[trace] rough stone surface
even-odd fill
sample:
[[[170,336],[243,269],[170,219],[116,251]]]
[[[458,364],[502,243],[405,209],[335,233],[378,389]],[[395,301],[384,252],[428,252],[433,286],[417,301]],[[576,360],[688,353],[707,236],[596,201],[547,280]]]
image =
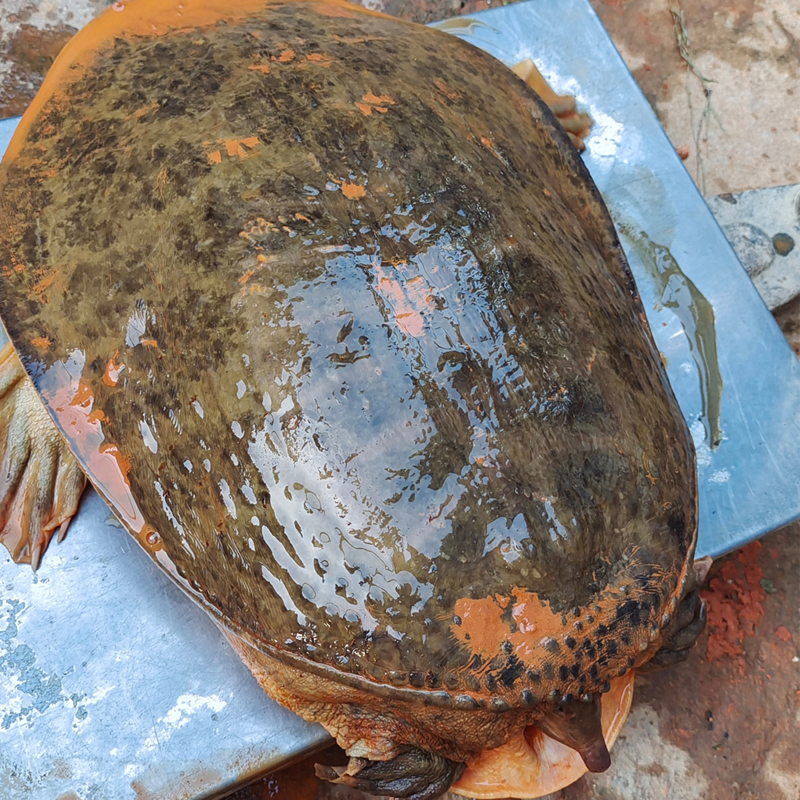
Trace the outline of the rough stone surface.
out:
[[[800,183],[786,186],[764,188],[706,198],[709,206],[768,307],[773,310],[787,303],[800,292],[800,203]]]
[[[795,151],[800,124],[800,100],[797,96],[800,71],[800,15],[794,0],[591,0],[677,149],[688,147],[686,165],[705,196],[800,182],[800,162]]]

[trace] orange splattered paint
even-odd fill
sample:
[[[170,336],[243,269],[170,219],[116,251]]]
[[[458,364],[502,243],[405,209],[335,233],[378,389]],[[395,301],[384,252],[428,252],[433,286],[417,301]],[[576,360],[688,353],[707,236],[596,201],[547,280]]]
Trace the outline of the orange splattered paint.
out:
[[[295,56],[295,51],[291,49],[286,49],[278,56],[276,60],[280,63],[287,63],[293,60]]]
[[[780,639],[785,642],[790,642],[793,638],[791,632],[784,626],[779,626],[775,631],[775,635]]]
[[[225,145],[227,152],[228,156],[231,157],[238,155],[239,157],[243,157],[246,153],[241,145],[237,139],[233,139],[225,141]]]
[[[112,454],[119,467],[126,479],[129,474],[132,465],[130,459],[125,456],[119,449],[116,444],[105,443],[99,447],[99,452],[103,454]]]
[[[491,152],[493,156],[502,162],[504,162],[504,158],[498,150],[494,140],[490,136],[484,135],[480,135],[479,139],[482,145]]]
[[[370,116],[373,111],[381,113],[387,113],[389,105],[395,105],[395,101],[388,95],[382,95],[378,96],[371,92],[363,96],[360,102],[357,101],[353,104],[366,116]]]
[[[115,357],[109,360],[102,379],[104,384],[108,386],[116,386],[119,380],[121,372],[125,369],[125,363],[115,363],[116,354]]]
[[[455,101],[462,98],[462,95],[458,92],[449,88],[445,82],[441,78],[437,78],[434,80],[434,84],[449,100]]]
[[[72,379],[61,380],[62,372],[54,372],[58,386],[51,394],[43,393],[43,397],[53,411],[73,449],[86,469],[94,485],[111,504],[120,518],[131,531],[138,533],[144,525],[144,519],[132,494],[125,467],[127,463],[116,446],[105,441],[99,410],[93,409],[94,396],[90,386],[85,382]]]
[[[320,53],[313,53],[306,56],[307,60],[317,64],[323,68],[327,68],[331,66],[333,59],[330,57]]]
[[[342,192],[347,198],[353,200],[366,196],[366,190],[364,186],[350,182],[346,182],[342,184]]]
[[[223,140],[217,143],[222,146],[206,154],[211,164],[220,164],[223,159],[223,149],[229,158],[238,157],[242,159],[255,155],[252,151],[259,143],[259,138],[254,136],[239,139],[234,138]]]
[[[711,578],[708,587],[700,592],[708,605],[708,634],[707,657],[711,661],[725,657],[737,660],[740,674],[745,675],[746,663],[743,657],[745,638],[756,635],[756,625],[765,614],[763,604],[768,595],[761,585],[763,572],[756,562],[762,545],[756,541],[741,549],[736,560],[729,560],[724,563],[719,574]]]
[[[29,293],[29,299],[37,299],[43,303],[47,302],[45,295],[46,290],[53,284],[58,274],[58,270],[53,270],[45,275],[34,285]]]
[[[255,64],[248,66],[248,70],[252,71],[256,71],[262,73],[266,75],[270,73],[271,67],[267,64]]]
[[[540,599],[537,594],[520,589],[516,589],[514,593],[516,602],[512,611],[512,616],[517,624],[517,631],[509,637],[515,653],[523,660],[528,660],[546,639],[560,637],[564,629],[561,619],[561,615],[553,612],[548,601]]]
[[[515,602],[511,614],[516,625],[513,631],[509,620],[503,618],[504,609],[509,605],[510,597],[489,597],[479,600],[463,598],[458,600],[455,605],[456,614],[461,618],[461,624],[450,627],[454,636],[476,653],[486,658],[499,652],[504,641],[510,642],[517,657],[527,664],[547,639],[560,637],[564,630],[560,615],[553,612],[548,601],[540,600],[537,594],[518,588],[513,593]]]
[[[394,105],[395,101],[388,95],[382,95],[378,96],[371,92],[363,96],[363,101],[375,105]]]
[[[645,476],[649,483],[653,486],[656,484],[657,480],[652,475],[649,467],[649,463],[647,459],[645,454],[643,452],[642,459],[642,463],[644,468]]]
[[[244,288],[240,290],[241,295],[244,296],[248,293],[267,294],[267,289],[260,285],[254,284],[250,284],[249,286]]]
[[[402,273],[402,264],[394,264],[394,270],[398,277],[394,276],[380,265],[375,266],[377,276],[376,289],[389,305],[399,327],[408,335],[418,337],[424,333],[425,323],[425,312],[435,310],[435,304],[431,288],[421,276],[415,276],[406,280]]]
[[[141,339],[139,343],[141,345],[158,349],[159,346],[157,340],[153,339]]]
[[[462,598],[455,602],[455,612],[461,620],[450,627],[453,637],[475,653],[485,656],[498,654],[509,645],[519,660],[528,667],[540,668],[552,658],[551,640],[567,643],[572,628],[562,613],[553,610],[549,601],[524,588],[515,587],[509,596],[497,596],[480,599]],[[588,638],[607,635],[603,630],[611,619],[617,619],[617,611],[623,599],[636,597],[640,590],[632,577],[614,585],[608,585],[593,598],[593,620],[587,616],[581,620],[582,635]],[[631,638],[619,652],[638,660],[648,659],[650,645],[656,648],[660,645],[647,639],[645,632],[632,627],[629,631]],[[635,551],[630,554],[632,563],[636,561]]]
[[[47,337],[36,337],[31,340],[31,344],[38,348],[47,349],[50,347],[51,343],[50,339]]]
[[[454,624],[451,629],[456,639],[469,646],[470,650],[484,657],[489,657],[498,652],[500,643],[511,633],[507,623],[502,620],[503,610],[491,596],[483,599],[474,599],[462,598],[455,602],[455,613],[461,619],[461,624]]]

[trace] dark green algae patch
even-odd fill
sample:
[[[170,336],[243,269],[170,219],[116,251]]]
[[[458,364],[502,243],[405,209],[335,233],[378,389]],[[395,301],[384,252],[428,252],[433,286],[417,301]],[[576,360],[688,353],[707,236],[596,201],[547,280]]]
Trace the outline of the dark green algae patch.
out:
[[[583,166],[552,117],[523,83],[484,53],[444,34],[378,16],[324,17],[310,4],[275,5],[243,22],[114,42],[84,75],[46,105],[16,160],[3,165],[0,207],[0,311],[28,369],[98,487],[119,510],[115,492],[85,450],[88,428],[125,475],[145,546],[227,624],[282,658],[299,658],[395,686],[501,694],[516,705],[522,691],[594,692],[653,637],[696,539],[694,451],[665,378],[613,228]],[[503,625],[516,632],[513,597],[522,586],[563,619],[564,632],[524,658],[501,639],[492,653],[477,652],[454,635],[458,599],[507,598]],[[582,637],[574,623],[597,607],[605,616]],[[629,593],[608,611],[612,588]],[[70,427],[77,407],[86,421]]]

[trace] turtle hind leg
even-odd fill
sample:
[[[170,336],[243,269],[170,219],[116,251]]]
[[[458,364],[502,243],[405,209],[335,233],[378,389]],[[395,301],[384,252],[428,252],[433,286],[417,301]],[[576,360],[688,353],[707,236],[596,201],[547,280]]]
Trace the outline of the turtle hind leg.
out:
[[[36,569],[53,535],[62,541],[86,484],[86,479],[63,438],[52,421],[12,346],[8,343],[0,352],[0,540],[17,563],[29,563]]]
[[[429,800],[445,793],[463,774],[466,765],[417,748],[404,747],[395,758],[387,761],[373,761],[361,758],[352,758],[346,767],[333,767],[316,764],[316,773],[318,778],[357,789],[370,794],[412,800]]]
[[[705,602],[700,596],[699,589],[707,576],[712,560],[707,557],[695,561],[684,588],[684,592],[672,620],[662,632],[662,645],[652,659],[639,668],[642,672],[654,671],[685,660],[706,626],[707,620],[707,610]]]
[[[592,118],[587,114],[578,110],[575,98],[570,95],[559,95],[552,89],[531,59],[527,59],[512,66],[512,71],[534,90],[554,114],[579,152],[583,152],[586,147],[584,140],[588,135],[593,123]]]

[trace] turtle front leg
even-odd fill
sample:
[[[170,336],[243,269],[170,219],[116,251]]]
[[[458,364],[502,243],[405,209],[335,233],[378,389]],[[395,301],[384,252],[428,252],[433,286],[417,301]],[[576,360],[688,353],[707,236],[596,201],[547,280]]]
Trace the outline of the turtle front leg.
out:
[[[86,485],[86,478],[45,408],[11,344],[7,344],[0,352],[0,540],[17,563],[30,563],[35,570],[53,535],[63,540],[72,517],[76,513],[80,497]]]
[[[429,800],[445,793],[463,774],[466,765],[417,748],[405,747],[395,758],[387,761],[373,761],[362,758],[351,758],[346,767],[333,767],[316,764],[317,777],[334,783],[341,784],[370,794],[412,800]]]
[[[579,152],[583,152],[586,148],[584,140],[588,135],[593,123],[592,118],[587,114],[578,110],[575,98],[570,95],[559,95],[552,89],[531,59],[527,59],[511,67],[512,71],[537,93],[554,114]]]
[[[662,632],[662,645],[653,657],[639,669],[643,672],[653,671],[685,660],[706,626],[707,620],[706,602],[700,597],[699,589],[707,576],[712,563],[710,556],[695,561],[686,583],[683,594],[672,620]]]

